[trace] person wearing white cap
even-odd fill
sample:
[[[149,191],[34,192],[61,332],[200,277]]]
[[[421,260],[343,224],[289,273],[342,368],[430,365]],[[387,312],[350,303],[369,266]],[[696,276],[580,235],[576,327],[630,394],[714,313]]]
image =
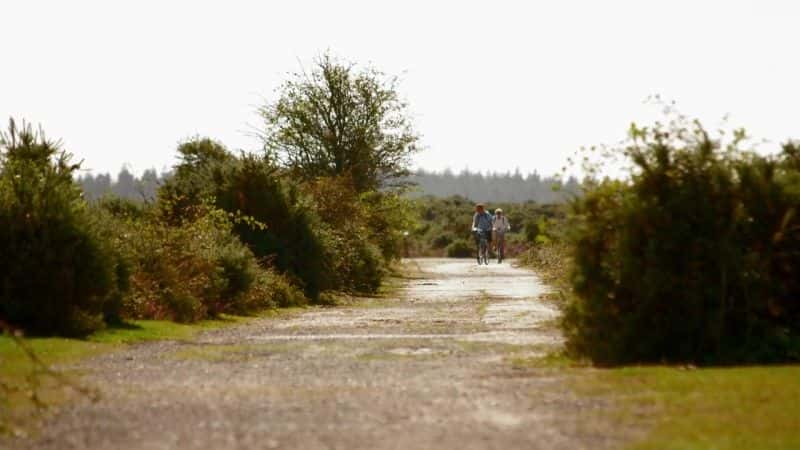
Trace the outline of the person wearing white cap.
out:
[[[494,240],[498,262],[501,263],[504,257],[505,243],[504,237],[506,232],[510,230],[510,223],[507,218],[503,213],[502,209],[496,208],[492,222],[492,226],[495,236]]]

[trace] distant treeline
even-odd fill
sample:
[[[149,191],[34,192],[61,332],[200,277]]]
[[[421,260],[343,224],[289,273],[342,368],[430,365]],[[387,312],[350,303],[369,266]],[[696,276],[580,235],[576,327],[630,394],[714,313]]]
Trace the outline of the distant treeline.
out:
[[[485,174],[464,170],[456,174],[449,170],[441,172],[431,172],[423,170],[417,170],[410,178],[411,182],[418,186],[417,195],[428,195],[443,198],[457,195],[483,202],[506,202],[519,203],[532,200],[540,204],[560,203],[568,199],[571,195],[579,192],[579,181],[573,177],[564,180],[560,177],[552,176],[544,177],[535,172],[524,175],[518,170],[514,172]]]
[[[483,202],[499,202],[520,203],[532,200],[540,204],[548,204],[564,202],[571,194],[579,193],[579,181],[572,176],[565,181],[555,176],[544,177],[535,172],[523,176],[519,171],[513,172],[484,174],[465,170],[455,175],[452,171],[437,172],[418,170],[412,174],[408,181],[417,186],[412,192],[412,196],[419,197],[427,195],[442,198],[460,196]],[[88,200],[96,200],[111,193],[122,198],[138,201],[154,201],[159,186],[172,176],[171,172],[158,173],[154,168],[144,171],[141,177],[137,177],[126,168],[122,168],[116,178],[107,173],[94,175],[88,174],[80,176],[78,180]]]
[[[171,172],[165,172],[160,174],[154,169],[145,170],[140,177],[135,176],[128,169],[123,167],[115,179],[108,173],[95,175],[91,174],[85,174],[78,177],[77,181],[82,188],[86,199],[92,201],[111,195],[130,200],[149,202],[155,200],[158,189],[164,182],[172,176]]]

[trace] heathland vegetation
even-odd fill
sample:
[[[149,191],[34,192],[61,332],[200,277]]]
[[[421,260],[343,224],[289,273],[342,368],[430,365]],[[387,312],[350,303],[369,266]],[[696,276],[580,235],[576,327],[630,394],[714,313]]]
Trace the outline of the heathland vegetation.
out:
[[[622,179],[590,177],[583,184],[583,195],[574,199],[560,232],[530,250],[527,259],[550,269],[566,297],[563,326],[569,354],[602,365],[656,362],[716,364],[799,361],[800,357],[800,310],[796,301],[800,293],[797,275],[800,265],[800,147],[789,141],[778,155],[765,156],[748,149],[745,131],[737,130],[730,136],[712,136],[699,124],[676,114],[666,123],[647,128],[631,127],[629,142],[620,148],[607,149],[610,156],[629,163],[629,176]]]
[[[134,319],[164,319],[188,323],[229,313],[245,313],[274,307],[331,301],[333,292],[376,292],[390,262],[401,254],[403,230],[411,228],[401,187],[417,138],[407,118],[407,107],[396,95],[396,80],[370,68],[363,69],[324,54],[310,71],[292,75],[279,90],[276,99],[261,107],[263,149],[256,152],[233,152],[212,138],[198,137],[183,142],[177,147],[178,163],[167,177],[148,170],[140,180],[126,171],[113,184],[109,178],[78,176],[80,165],[56,142],[28,124],[12,121],[0,138],[0,280],[0,316],[3,326],[38,335],[84,336],[110,325]],[[130,198],[134,191],[140,195],[137,202]]]

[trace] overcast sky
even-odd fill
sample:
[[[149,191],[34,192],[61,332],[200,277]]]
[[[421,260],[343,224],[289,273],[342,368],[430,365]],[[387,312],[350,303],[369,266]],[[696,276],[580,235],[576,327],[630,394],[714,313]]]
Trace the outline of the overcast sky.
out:
[[[57,138],[91,170],[116,172],[125,163],[135,171],[172,166],[176,142],[197,134],[219,139],[231,148],[256,149],[259,145],[247,132],[260,121],[254,111],[290,73],[327,49],[341,57],[402,76],[401,92],[409,102],[425,150],[415,157],[415,166],[431,169],[536,170],[544,174],[557,173],[576,147],[620,140],[631,121],[648,122],[659,110],[642,102],[653,93],[677,101],[682,111],[713,124],[730,112],[732,125],[745,125],[754,135],[780,142],[790,136],[800,137],[800,58],[798,28],[799,2],[774,0],[612,1],[341,1],[72,1],[1,0],[0,117],[24,118],[44,127],[50,137]]]

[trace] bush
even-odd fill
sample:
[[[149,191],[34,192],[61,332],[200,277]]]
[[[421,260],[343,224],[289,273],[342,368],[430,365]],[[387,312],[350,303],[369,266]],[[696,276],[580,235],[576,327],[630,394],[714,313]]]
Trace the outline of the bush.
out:
[[[234,312],[244,313],[278,307],[285,307],[302,306],[307,304],[307,300],[302,291],[293,284],[283,275],[271,270],[260,270],[257,275],[255,281],[248,292],[244,296],[239,306]]]
[[[541,234],[540,221],[530,220],[524,224],[524,232],[526,241],[531,244],[536,243],[537,239]]]
[[[272,265],[299,284],[310,299],[317,299],[320,291],[331,286],[330,276],[325,269],[330,263],[317,228],[318,220],[296,187],[281,178],[277,168],[263,157],[249,155],[233,156],[222,145],[208,139],[195,139],[184,143],[179,148],[181,162],[176,168],[174,177],[167,182],[159,192],[163,212],[168,221],[175,224],[187,219],[193,208],[209,199],[219,208],[232,214],[251,218],[264,227],[253,227],[251,222],[243,221],[235,224],[233,231],[250,249],[265,267]]]
[[[673,362],[728,363],[800,360],[800,285],[796,275],[800,266],[800,218],[797,214],[800,203],[800,176],[797,147],[788,144],[780,158],[767,158],[739,150],[742,133],[726,147],[711,139],[700,126],[675,125],[669,129],[634,130],[634,141],[623,152],[636,165],[630,182],[608,181],[586,187],[585,196],[573,205],[577,221],[572,240],[574,263],[572,282],[576,295],[567,308],[564,325],[570,350],[601,364],[668,361]]]
[[[181,226],[174,226],[164,222],[152,211],[145,212],[141,218],[123,214],[111,218],[117,231],[116,244],[126,252],[125,257],[130,262],[132,291],[123,303],[123,315],[133,318],[168,319],[184,322],[194,321],[226,312],[244,312],[252,301],[248,296],[260,280],[261,272],[253,253],[232,234],[233,225],[224,212],[202,206],[189,215],[194,219],[185,221]]]
[[[444,232],[443,233],[437,234],[430,240],[430,244],[432,248],[437,249],[442,249],[448,246],[454,241],[455,237],[452,233]]]
[[[318,179],[303,186],[315,213],[321,220],[320,228],[325,236],[325,246],[328,250],[334,289],[353,292],[372,293],[377,291],[386,272],[385,267],[392,260],[398,257],[403,249],[404,230],[411,228],[409,209],[404,199],[394,192],[368,192],[359,194],[348,177],[328,177]]]
[[[545,283],[563,289],[568,287],[568,276],[570,268],[569,248],[567,244],[561,241],[538,242],[521,254],[519,262],[524,265],[533,267],[542,278]]]
[[[103,315],[116,316],[120,298],[126,288],[127,270],[112,245],[103,238],[103,229],[88,211],[73,177],[79,166],[70,162],[70,155],[62,151],[59,146],[25,124],[19,130],[12,119],[8,132],[0,135],[0,252],[3,256],[0,260],[0,316],[29,332],[39,334],[84,335],[103,327]]]
[[[350,265],[350,273],[348,277],[352,289],[357,292],[374,293],[379,289],[385,273],[385,265],[381,249],[377,246],[364,240],[355,241],[351,253],[343,258],[351,258]]]
[[[454,241],[446,247],[445,252],[447,257],[456,258],[460,258],[473,256],[476,247],[473,243],[465,239],[459,239]]]
[[[359,203],[364,210],[365,221],[368,239],[379,248],[383,258],[387,262],[400,257],[403,251],[407,231],[413,228],[416,222],[413,212],[413,203],[402,196],[400,192],[384,191],[382,192],[370,192],[362,193],[359,198]]]

